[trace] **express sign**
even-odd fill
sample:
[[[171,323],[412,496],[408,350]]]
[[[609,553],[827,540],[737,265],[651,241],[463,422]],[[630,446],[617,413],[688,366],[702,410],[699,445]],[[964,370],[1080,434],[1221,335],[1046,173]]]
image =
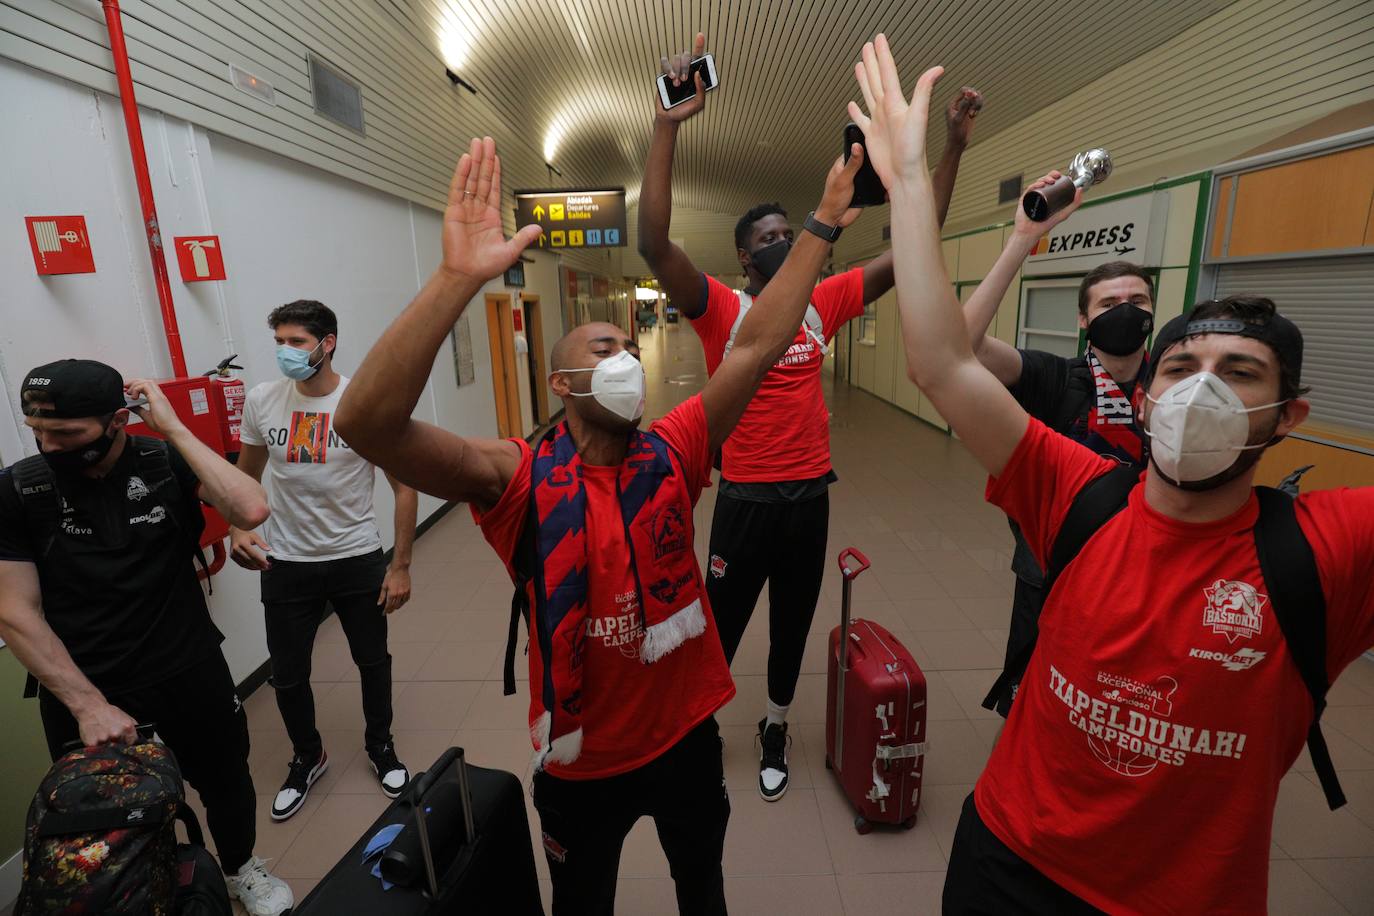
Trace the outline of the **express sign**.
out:
[[[1124,260],[1144,265],[1153,194],[1142,194],[1093,206],[1084,206],[1037,243],[1023,270],[1023,274],[1028,276],[1084,272],[1109,261]]]
[[[538,224],[544,231],[538,243],[539,247],[549,249],[576,248],[621,247],[626,244],[626,206],[624,189],[598,190],[579,190],[515,191],[517,228]]]

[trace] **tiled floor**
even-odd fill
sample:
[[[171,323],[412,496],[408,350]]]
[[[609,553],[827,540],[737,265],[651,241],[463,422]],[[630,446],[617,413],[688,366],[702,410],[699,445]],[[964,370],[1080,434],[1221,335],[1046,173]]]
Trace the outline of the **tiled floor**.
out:
[[[884,623],[910,648],[929,678],[930,746],[921,821],[913,831],[856,836],[850,811],[823,762],[824,639],[838,618],[839,588],[833,565],[827,566],[823,599],[813,625],[793,714],[792,788],[778,804],[766,804],[757,797],[753,733],[765,702],[766,613],[756,613],[734,666],[739,696],[720,713],[733,808],[724,860],[731,911],[741,914],[904,914],[937,912],[950,841],[960,805],[983,766],[1000,721],[978,705],[1001,659],[1012,581],[1007,569],[1011,540],[1003,517],[980,500],[984,477],[958,442],[863,393],[842,387],[832,392],[834,462],[841,480],[832,490],[830,553],[852,544],[866,551],[874,566],[855,586],[855,613]],[[502,697],[500,670],[511,585],[464,508],[451,513],[418,542],[413,572],[415,599],[392,618],[397,744],[401,759],[421,769],[450,744],[464,745],[472,762],[529,776],[525,689],[519,697]],[[1271,855],[1271,912],[1295,914],[1374,913],[1374,663],[1360,661],[1334,686],[1325,729],[1351,804],[1336,814],[1327,811],[1306,759],[1283,781]],[[303,896],[384,808],[364,754],[358,679],[336,620],[321,629],[314,660],[318,716],[332,763],[300,814],[282,825],[267,819],[270,796],[284,775],[289,749],[269,689],[261,689],[246,701],[253,735],[252,768],[259,793],[259,853]],[[695,336],[684,326],[659,329],[645,341],[652,417],[699,389],[706,376]],[[674,912],[672,882],[650,822],[640,821],[625,848],[618,899],[621,914]],[[695,513],[703,556],[715,490],[708,490]]]

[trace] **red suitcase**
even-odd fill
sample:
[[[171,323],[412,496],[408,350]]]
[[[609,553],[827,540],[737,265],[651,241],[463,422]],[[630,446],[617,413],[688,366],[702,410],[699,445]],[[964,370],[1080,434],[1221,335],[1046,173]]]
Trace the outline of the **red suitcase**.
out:
[[[906,648],[882,626],[870,620],[850,620],[851,582],[870,565],[861,552],[849,547],[838,556],[843,580],[842,624],[831,632],[827,682],[826,763],[837,775],[844,792],[856,809],[855,828],[861,834],[867,834],[875,823],[900,824],[908,830],[915,826],[920,797],[923,763],[926,746],[927,693],[925,677]]]

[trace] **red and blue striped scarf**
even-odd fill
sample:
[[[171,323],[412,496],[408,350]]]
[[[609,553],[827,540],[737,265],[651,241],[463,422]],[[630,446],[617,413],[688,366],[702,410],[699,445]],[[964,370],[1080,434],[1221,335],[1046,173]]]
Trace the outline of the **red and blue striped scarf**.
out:
[[[583,668],[590,613],[586,515],[587,501],[580,456],[565,421],[542,439],[531,463],[531,506],[526,525],[534,525],[532,569],[528,588],[532,607],[530,651],[531,733],[537,750],[536,770],[547,761],[569,764],[579,757],[583,732]],[[630,555],[625,559],[633,573],[644,635],[638,654],[644,665],[653,663],[707,629],[695,557],[691,499],[683,469],[667,442],[652,432],[633,431],[618,474],[617,492]]]

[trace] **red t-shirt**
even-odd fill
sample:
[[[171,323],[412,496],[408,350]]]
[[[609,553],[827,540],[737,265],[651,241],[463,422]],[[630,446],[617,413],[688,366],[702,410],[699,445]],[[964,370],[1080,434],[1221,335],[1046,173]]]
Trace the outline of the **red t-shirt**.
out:
[[[820,378],[825,355],[803,324],[794,341],[764,379],[733,432],[723,446],[722,476],[737,483],[807,480],[822,476],[831,471],[828,420]],[[723,359],[731,331],[740,311],[740,299],[734,291],[707,275],[707,306],[691,323],[702,342],[709,374],[714,374]],[[862,267],[828,278],[815,287],[810,301],[821,317],[824,341],[830,342],[841,325],[864,312]]]
[[[723,653],[699,568],[695,571],[707,622],[706,631],[649,666],[638,659],[643,633],[638,597],[616,490],[618,468],[581,465],[587,493],[586,515],[589,568],[588,637],[583,686],[583,739],[580,757],[570,765],[548,764],[548,773],[566,779],[603,778],[632,770],[655,759],[732,698],[735,690]],[[711,458],[705,414],[698,394],[685,402],[650,427],[671,446],[675,463],[684,475],[694,505],[709,474]],[[521,448],[521,463],[498,503],[486,514],[473,507],[473,516],[513,576],[512,562],[529,509],[531,448],[522,440],[512,440]],[[691,505],[683,513],[691,519]]]
[[[1125,508],[1090,540],[1056,583],[1040,618],[1038,643],[1010,717],[974,792],[980,817],[1003,842],[1049,878],[1097,907],[1116,913],[1196,912],[1249,914],[1265,911],[1272,818],[1280,780],[1303,749],[1312,703],[1269,605],[1254,545],[1257,499],[1226,519],[1195,525],[1164,517],[1144,502],[1144,486],[1135,487]],[[1374,642],[1374,488],[1318,491],[1297,498],[1298,520],[1314,551],[1327,604],[1328,670],[1332,678]],[[986,497],[1016,521],[1042,566],[1075,493],[1112,463],[1033,420],[1001,477],[990,480]]]

